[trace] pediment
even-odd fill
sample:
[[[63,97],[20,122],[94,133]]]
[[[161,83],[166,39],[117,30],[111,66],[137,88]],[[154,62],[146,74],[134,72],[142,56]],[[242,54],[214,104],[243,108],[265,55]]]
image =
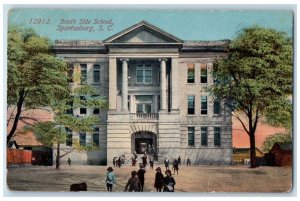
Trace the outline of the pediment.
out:
[[[183,41],[172,35],[164,31],[159,28],[144,21],[141,22],[130,27],[112,36],[104,41],[107,44],[160,44],[167,44],[172,43],[181,44]]]

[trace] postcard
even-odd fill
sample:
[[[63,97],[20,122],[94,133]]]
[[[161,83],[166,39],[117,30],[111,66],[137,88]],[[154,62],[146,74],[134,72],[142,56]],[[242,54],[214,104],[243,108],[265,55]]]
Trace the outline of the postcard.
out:
[[[182,9],[102,8],[98,5],[90,8],[13,8],[8,11],[7,46],[7,140],[6,144],[7,188],[13,192],[67,192],[72,191],[107,192],[151,192],[156,195],[165,192],[285,192],[290,192],[293,188],[293,135],[292,128],[294,15],[293,10],[206,9]]]

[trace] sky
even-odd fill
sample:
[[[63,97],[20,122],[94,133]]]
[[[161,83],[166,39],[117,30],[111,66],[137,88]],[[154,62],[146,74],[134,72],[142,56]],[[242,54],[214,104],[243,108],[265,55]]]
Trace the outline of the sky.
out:
[[[38,34],[48,37],[52,40],[103,40],[143,20],[144,20],[170,33],[183,40],[198,40],[205,41],[214,40],[233,39],[241,29],[254,25],[257,25],[282,31],[287,33],[289,37],[292,37],[293,31],[293,15],[292,11],[286,10],[195,10],[181,10],[177,9],[167,10],[158,9],[154,10],[128,9],[71,9],[41,9],[23,8],[9,10],[8,25],[18,24],[24,27],[33,28]],[[76,30],[63,30],[60,28],[69,28],[71,26],[80,28]]]

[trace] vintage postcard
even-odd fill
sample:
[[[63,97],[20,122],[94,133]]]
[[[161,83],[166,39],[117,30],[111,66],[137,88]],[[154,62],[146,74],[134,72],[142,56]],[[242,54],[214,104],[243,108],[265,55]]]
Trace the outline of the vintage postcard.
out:
[[[293,134],[292,129],[294,14],[293,9],[261,10],[234,9],[230,10],[206,9],[166,9],[102,8],[98,5],[90,8],[13,8],[8,11],[7,39],[7,139],[6,143],[7,187],[10,191],[57,192],[82,191],[99,192],[152,192],[156,195],[165,192],[290,192],[293,188]]]

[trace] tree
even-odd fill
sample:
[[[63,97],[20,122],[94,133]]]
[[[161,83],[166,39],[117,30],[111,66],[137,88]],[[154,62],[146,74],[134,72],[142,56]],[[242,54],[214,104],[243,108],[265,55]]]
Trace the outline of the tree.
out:
[[[7,102],[8,108],[13,108],[7,121],[8,131],[7,144],[14,135],[15,135],[19,120],[30,118],[22,115],[25,110],[41,108],[44,109],[51,104],[54,99],[58,100],[64,98],[68,92],[68,72],[67,63],[62,59],[55,57],[51,52],[51,43],[49,39],[38,35],[31,29],[23,29],[19,27],[13,26],[9,27],[8,36],[8,50],[7,54],[8,60],[8,71],[7,94]]]
[[[34,133],[38,140],[44,144],[54,148],[56,151],[56,169],[60,169],[60,159],[68,154],[74,150],[85,151],[96,150],[100,148],[95,145],[81,146],[78,140],[73,142],[73,148],[62,149],[60,145],[66,143],[67,136],[66,127],[76,132],[89,132],[93,131],[93,126],[100,123],[100,119],[95,116],[80,117],[74,116],[72,112],[67,112],[79,107],[90,108],[107,108],[107,101],[105,97],[98,95],[93,87],[88,85],[82,85],[78,86],[75,80],[75,88],[71,89],[70,94],[63,99],[57,100],[53,100],[51,106],[54,113],[54,120],[51,122],[39,122],[34,125],[32,129]],[[75,72],[72,78],[77,77]],[[61,151],[65,152],[62,155]]]
[[[291,135],[292,127],[292,117],[293,113],[291,100],[289,99],[277,99],[279,100],[274,100],[272,104],[268,107],[265,115],[266,119],[265,121],[269,124],[276,127],[281,127],[285,128],[287,132],[286,133]]]
[[[255,142],[255,132],[259,119],[268,112],[272,112],[272,107],[278,102],[284,103],[287,99],[287,95],[292,94],[292,66],[293,60],[292,47],[292,43],[291,39],[287,37],[285,33],[279,32],[271,29],[254,26],[242,30],[234,40],[226,45],[227,55],[225,58],[216,58],[214,65],[214,72],[215,83],[210,89],[215,97],[223,99],[226,105],[232,110],[233,114],[242,125],[249,136],[250,144],[250,152],[251,168],[256,167]]]
[[[287,133],[277,133],[277,134],[269,136],[264,140],[263,145],[263,151],[265,152],[269,152],[273,146],[276,142],[291,142],[292,140],[291,135],[290,135]]]

